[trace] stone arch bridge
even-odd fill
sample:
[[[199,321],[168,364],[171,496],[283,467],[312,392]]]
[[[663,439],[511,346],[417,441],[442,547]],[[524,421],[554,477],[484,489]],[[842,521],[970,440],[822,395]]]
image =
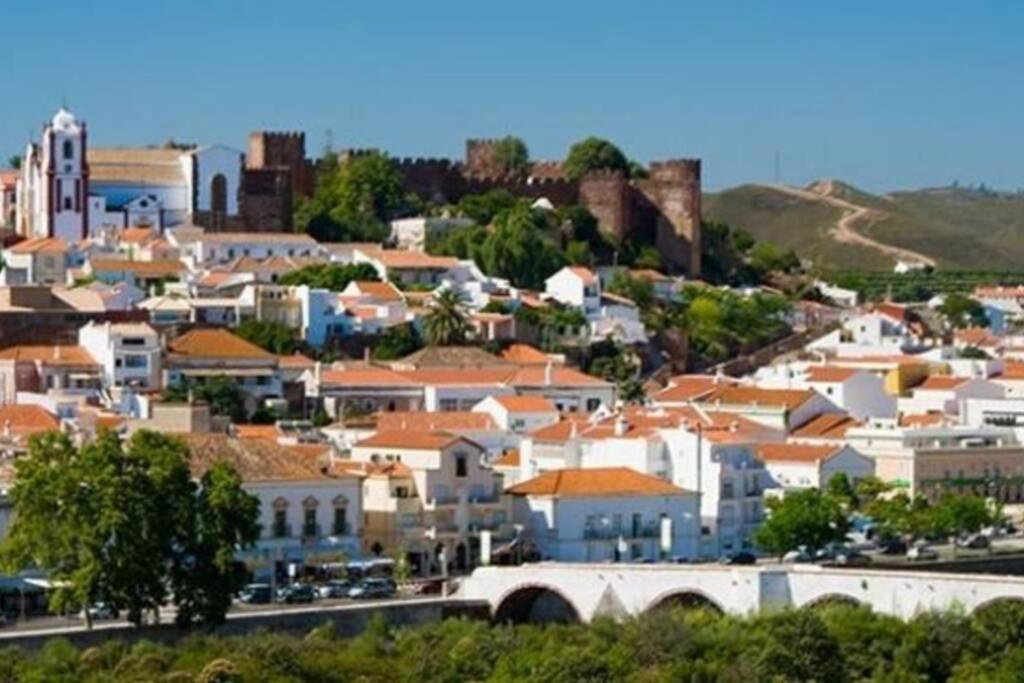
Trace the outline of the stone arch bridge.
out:
[[[876,612],[907,618],[923,611],[959,608],[969,613],[998,600],[1024,600],[1024,577],[880,570],[827,568],[813,565],[761,565],[755,566],[583,564],[540,563],[513,567],[483,567],[463,581],[457,596],[470,600],[485,601],[498,621],[589,621],[599,616],[618,618],[640,614],[665,605],[703,606],[728,613],[743,614],[764,610],[821,605],[838,602],[869,605]]]

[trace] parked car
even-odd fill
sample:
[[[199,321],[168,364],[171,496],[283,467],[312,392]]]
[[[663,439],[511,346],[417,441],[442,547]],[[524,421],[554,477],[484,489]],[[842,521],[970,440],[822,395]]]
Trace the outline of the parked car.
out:
[[[939,556],[938,552],[926,545],[915,545],[908,550],[906,554],[906,559],[909,561],[918,561],[937,560]]]
[[[332,580],[318,587],[318,591],[319,597],[325,599],[334,599],[347,597],[349,591],[352,587],[352,583],[344,580]]]
[[[836,556],[834,561],[836,565],[853,567],[866,566],[872,564],[871,558],[859,552],[853,551],[841,553]]]
[[[990,538],[986,535],[982,533],[976,533],[963,538],[958,538],[956,541],[956,545],[960,547],[972,549],[985,549],[990,547],[991,543]]]
[[[757,558],[752,552],[746,551],[739,551],[722,557],[720,561],[722,564],[729,565],[751,565],[756,564]]]
[[[245,585],[239,596],[240,602],[247,604],[270,604],[273,600],[273,596],[270,584],[256,583]]]
[[[805,549],[801,548],[787,552],[782,558],[782,562],[787,564],[804,563],[812,563],[814,559]]]
[[[118,615],[117,611],[110,606],[102,602],[98,602],[90,606],[79,615],[84,619],[87,612],[91,620],[95,621],[116,619]]]
[[[304,603],[311,603],[316,599],[316,594],[311,585],[301,583],[295,583],[279,589],[277,599],[278,602],[289,604]]]
[[[885,555],[904,555],[908,550],[908,545],[904,540],[897,538],[890,538],[879,542],[879,548],[881,553]]]
[[[348,597],[355,599],[386,598],[394,596],[396,592],[396,585],[392,580],[385,578],[369,578],[360,582],[349,590]]]

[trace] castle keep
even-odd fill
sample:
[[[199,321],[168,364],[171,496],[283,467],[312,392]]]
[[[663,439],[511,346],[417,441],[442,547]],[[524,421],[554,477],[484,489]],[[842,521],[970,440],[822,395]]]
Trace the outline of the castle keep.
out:
[[[637,234],[656,246],[669,264],[693,277],[701,272],[701,163],[699,159],[677,159],[651,163],[647,178],[632,179],[620,171],[595,171],[576,181],[566,177],[559,162],[542,161],[533,163],[524,172],[506,174],[496,160],[496,140],[471,139],[466,142],[465,160],[396,158],[391,159],[407,190],[436,203],[455,203],[464,196],[501,188],[519,196],[547,199],[557,206],[580,204],[593,213],[603,231],[619,239]],[[303,133],[252,132],[241,189],[241,210],[243,222],[252,229],[267,230],[290,229],[293,198],[312,194],[315,174],[313,162],[306,157]],[[340,153],[341,160],[367,153],[371,150],[345,150]]]

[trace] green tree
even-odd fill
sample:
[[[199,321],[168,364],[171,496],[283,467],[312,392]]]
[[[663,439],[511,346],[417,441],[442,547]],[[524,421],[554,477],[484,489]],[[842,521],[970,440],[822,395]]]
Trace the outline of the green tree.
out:
[[[248,576],[244,566],[235,559],[236,551],[252,546],[259,538],[259,500],[243,490],[240,476],[225,462],[216,462],[203,476],[197,491],[188,501],[187,512],[179,522],[183,527],[179,544],[175,548],[170,576],[177,608],[176,622],[183,627],[194,625],[214,626],[223,623],[234,596],[245,584]]]
[[[988,327],[988,321],[984,308],[981,303],[963,294],[957,293],[952,293],[947,295],[938,310],[948,325],[954,328],[977,327]]]
[[[768,513],[767,517],[755,534],[756,543],[765,551],[780,557],[787,552],[803,547],[813,553],[830,543],[843,541],[849,529],[849,522],[839,502],[815,488],[787,493],[784,497],[769,499],[767,503]]]
[[[925,535],[931,528],[930,507],[925,499],[919,495],[912,498],[900,490],[895,495],[878,497],[863,506],[864,513],[875,521],[882,537],[890,537],[907,536],[913,538]]]
[[[381,333],[373,345],[372,355],[375,360],[395,360],[410,355],[423,347],[423,342],[416,330],[410,322],[390,327]]]
[[[201,383],[197,382],[189,383],[182,382],[166,386],[163,393],[163,400],[169,402],[181,402],[188,401],[190,393],[192,400],[206,402],[210,407],[211,414],[229,417],[234,422],[244,422],[246,418],[245,396],[233,377],[223,376],[216,376],[208,379]]]
[[[572,241],[566,246],[565,255],[569,264],[581,266],[590,267],[594,264],[594,257],[588,244],[582,241]]]
[[[494,147],[494,161],[504,173],[517,173],[527,170],[529,163],[529,151],[524,141],[520,138],[509,135],[497,141]]]
[[[985,499],[981,497],[952,494],[946,494],[930,511],[930,520],[931,530],[935,535],[940,536],[959,538],[966,534],[977,532],[996,521],[992,511]]]
[[[629,163],[626,157],[619,148],[609,141],[591,136],[572,145],[563,164],[563,172],[571,179],[578,179],[590,172],[596,170],[619,170],[625,172],[629,172]]]
[[[634,355],[630,353],[620,344],[610,341],[594,344],[590,349],[595,356],[589,365],[588,372],[617,385],[619,398],[626,403],[638,403],[642,401],[645,395],[640,377],[640,365]]]
[[[322,264],[311,264],[285,274],[279,278],[278,284],[293,286],[305,285],[314,288],[339,292],[343,290],[353,281],[379,281],[379,277],[375,268],[367,263],[345,264],[326,263]]]
[[[508,279],[517,286],[535,289],[540,288],[545,280],[565,264],[565,256],[545,238],[540,216],[527,206],[519,205],[502,214],[495,222],[495,228],[488,236],[482,248],[482,266],[487,274]]]
[[[379,152],[355,157],[338,164],[333,170],[323,170],[313,196],[298,203],[295,214],[295,225],[299,231],[306,232],[321,241],[382,241],[390,233],[386,222],[409,210],[412,202],[403,189],[401,179],[389,158]]]
[[[826,486],[826,494],[842,504],[848,510],[856,509],[858,502],[854,488],[845,472],[838,472],[829,479]]]
[[[9,168],[15,170],[20,170],[22,165],[22,159],[21,155],[13,155],[8,158],[7,163]]]
[[[488,226],[499,215],[524,202],[505,189],[495,189],[479,195],[466,195],[458,203],[459,214],[472,220],[479,226]]]
[[[648,311],[655,303],[655,299],[653,285],[648,281],[633,276],[628,270],[623,269],[615,272],[608,287],[608,291],[634,301],[640,311]]]
[[[235,329],[235,333],[240,337],[258,346],[271,353],[279,355],[291,355],[297,347],[297,341],[293,330],[282,323],[274,321],[262,321],[250,319],[244,321]]]
[[[469,331],[469,326],[462,296],[456,291],[452,289],[442,289],[434,298],[430,312],[426,314],[423,323],[424,334],[429,344],[443,346],[463,343]]]

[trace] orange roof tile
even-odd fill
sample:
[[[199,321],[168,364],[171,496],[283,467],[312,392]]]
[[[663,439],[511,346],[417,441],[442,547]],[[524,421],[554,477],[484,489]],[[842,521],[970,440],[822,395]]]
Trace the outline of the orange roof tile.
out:
[[[259,438],[238,439],[218,434],[188,434],[182,436],[191,451],[190,465],[194,476],[202,476],[215,462],[224,461],[233,466],[245,482],[262,481],[275,481],[316,480],[333,478],[329,458],[330,445],[284,446],[270,440]]]
[[[415,411],[406,411],[404,412],[379,412],[376,416],[376,428],[381,431],[401,431],[428,432],[452,430],[493,430],[498,427],[490,415],[482,412],[462,411],[429,412]]]
[[[510,413],[553,413],[558,412],[557,409],[549,400],[542,396],[530,395],[504,395],[492,397],[496,401]]]
[[[810,382],[835,383],[840,383],[844,382],[858,373],[858,369],[832,366],[811,366],[807,372],[807,380]]]
[[[462,439],[451,433],[439,431],[388,430],[390,431],[379,431],[374,435],[357,443],[355,447],[386,448],[391,448],[415,450],[440,450]]]
[[[664,282],[671,281],[670,277],[656,270],[650,269],[638,269],[634,270],[630,270],[629,274],[633,277],[650,282]]]
[[[1005,360],[1003,370],[996,378],[1006,379],[1010,380],[1017,379],[1024,379],[1024,361]]]
[[[315,361],[300,353],[295,353],[291,355],[278,355],[279,367],[283,368],[300,369],[311,368],[315,366]]]
[[[612,386],[608,381],[588,375],[571,368],[556,366],[551,367],[551,381],[547,382],[547,367],[529,366],[522,366],[508,382],[513,386],[522,387],[561,386]]]
[[[597,282],[597,277],[590,269],[579,266],[573,266],[568,269],[580,278],[586,284],[592,284]]]
[[[321,383],[328,384],[339,384],[348,387],[356,387],[405,386],[411,386],[416,383],[397,372],[388,369],[372,367],[360,367],[358,368],[332,368],[324,369],[321,374]]]
[[[383,264],[386,268],[409,269],[423,269],[446,270],[458,266],[458,259],[450,257],[435,256],[419,252],[400,250],[383,250],[367,255]]]
[[[268,439],[276,442],[280,434],[275,425],[238,424],[233,426],[236,438],[251,439],[259,438]]]
[[[521,343],[516,343],[511,345],[501,353],[501,357],[506,360],[521,365],[544,365],[552,361],[551,357],[538,349],[527,344]]]
[[[520,451],[517,449],[511,449],[504,451],[500,457],[493,461],[492,466],[496,468],[518,468],[521,462]]]
[[[44,365],[58,365],[97,366],[98,364],[85,348],[77,345],[20,345],[0,350],[0,360],[9,360],[29,362],[38,362]]]
[[[567,469],[549,471],[529,480],[510,487],[507,492],[514,495],[531,495],[561,497],[616,497],[639,496],[672,496],[687,495],[688,492],[661,479],[623,467],[607,468]]]
[[[815,396],[815,392],[807,390],[768,389],[757,387],[733,386],[718,386],[711,392],[702,396],[698,400],[704,403],[713,403],[720,402],[727,405],[751,405],[756,403],[761,406],[776,406],[793,409],[803,404]]]
[[[1024,286],[980,286],[975,289],[974,296],[981,298],[1024,298]]]
[[[363,295],[390,301],[398,301],[402,300],[402,294],[391,282],[363,281],[353,281],[352,283],[357,287]]]
[[[682,375],[669,379],[668,386],[652,395],[652,400],[656,402],[683,402],[693,400],[714,390],[720,384],[717,377],[710,375]]]
[[[915,387],[915,389],[930,390],[951,390],[967,382],[970,378],[965,377],[943,376],[929,376],[920,384]]]
[[[92,272],[131,272],[137,276],[148,277],[176,277],[187,269],[181,261],[173,260],[162,260],[144,261],[113,259],[91,259],[89,263]]]
[[[150,228],[136,227],[124,229],[121,235],[121,241],[127,243],[140,243],[148,241],[154,234]]]
[[[901,414],[898,419],[899,425],[905,427],[914,427],[916,428],[942,425],[949,421],[947,417],[941,413],[929,412],[930,413],[912,414]]]
[[[59,420],[55,415],[36,405],[11,404],[0,408],[0,438],[9,429],[12,435],[21,439],[26,439],[34,434],[58,430],[60,426]]]
[[[276,356],[222,328],[198,328],[190,331],[174,339],[168,343],[168,350],[176,355],[197,358],[267,359],[276,359]]]
[[[55,238],[36,238],[26,240],[18,243],[9,248],[8,251],[14,254],[43,253],[60,253],[69,251],[67,245],[63,239]]]
[[[762,443],[757,445],[756,452],[759,459],[768,462],[796,462],[809,463],[825,461],[838,451],[839,447],[832,445],[815,445],[784,443]]]
[[[799,438],[813,438],[838,439],[843,438],[848,429],[862,425],[861,423],[845,413],[824,413],[814,417],[797,428],[792,432],[792,436]]]

